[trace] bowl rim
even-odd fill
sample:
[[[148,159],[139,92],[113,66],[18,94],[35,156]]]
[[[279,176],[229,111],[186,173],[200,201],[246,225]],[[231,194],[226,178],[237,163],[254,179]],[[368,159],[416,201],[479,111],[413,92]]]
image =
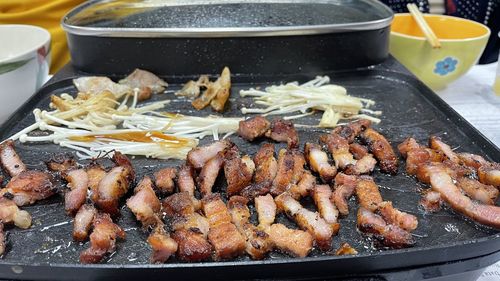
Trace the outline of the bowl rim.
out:
[[[39,26],[34,25],[18,24],[0,24],[0,29],[17,28],[24,28],[33,31],[41,32],[45,35],[44,39],[37,43],[26,51],[16,54],[13,56],[5,58],[0,58],[0,64],[15,62],[33,52],[36,52],[40,47],[44,46],[48,43],[51,44],[51,36],[50,32],[46,29]],[[50,45],[49,48],[50,50]]]
[[[453,16],[436,14],[424,14],[424,17],[437,17],[457,19],[466,22],[479,26],[485,29],[486,33],[480,36],[473,37],[460,39],[438,39],[442,42],[457,42],[472,41],[481,39],[485,37],[489,37],[491,35],[491,31],[489,27],[481,23],[471,20],[463,18]],[[427,40],[425,36],[419,37],[421,36],[415,36],[397,32],[391,30],[390,34],[396,35],[402,37],[423,41]],[[411,13],[395,13],[394,18],[402,16],[411,16]]]

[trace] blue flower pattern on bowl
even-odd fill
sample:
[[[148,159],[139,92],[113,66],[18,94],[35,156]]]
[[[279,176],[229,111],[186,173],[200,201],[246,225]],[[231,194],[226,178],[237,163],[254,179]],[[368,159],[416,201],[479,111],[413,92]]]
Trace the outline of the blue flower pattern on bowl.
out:
[[[434,73],[444,76],[455,71],[458,60],[453,58],[454,57],[446,57],[444,60],[440,61],[437,62],[435,66]]]

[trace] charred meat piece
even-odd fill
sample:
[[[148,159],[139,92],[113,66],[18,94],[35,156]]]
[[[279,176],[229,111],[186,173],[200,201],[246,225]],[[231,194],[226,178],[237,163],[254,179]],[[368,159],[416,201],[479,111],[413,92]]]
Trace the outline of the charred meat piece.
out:
[[[481,156],[469,153],[458,153],[456,154],[459,159],[461,163],[469,167],[476,168],[474,169],[478,169],[482,166],[490,163]]]
[[[382,198],[377,185],[371,178],[360,178],[357,183],[356,188],[356,193],[360,206],[373,212],[377,210],[379,204],[383,202]]]
[[[357,185],[358,177],[341,173],[338,173],[335,179],[335,189],[332,195],[332,200],[339,211],[344,216],[348,215],[349,211],[348,206],[348,202],[349,198],[353,195]]]
[[[259,229],[249,222],[250,215],[250,211],[247,205],[248,201],[245,197],[239,196],[232,196],[228,202],[228,208],[232,218],[232,221],[236,226],[242,235],[243,234],[246,238],[246,248],[245,250],[252,259],[263,259],[268,252],[272,250],[272,243],[267,233]]]
[[[316,185],[313,190],[313,198],[318,210],[322,217],[327,223],[332,224],[337,223],[339,212],[335,205],[330,200],[332,193],[331,189],[329,185]]]
[[[255,198],[255,206],[258,216],[259,224],[259,228],[266,229],[274,222],[276,214],[276,205],[273,198],[269,193],[265,196],[260,196]]]
[[[254,200],[256,197],[267,194],[269,193],[272,182],[265,181],[263,182],[257,183],[253,183],[244,188],[240,191],[240,195],[243,196],[249,200]]]
[[[277,142],[286,142],[289,149],[290,148],[297,148],[299,143],[298,134],[292,122],[281,119],[274,119],[271,123],[270,130],[268,130],[265,135],[273,140]]]
[[[239,136],[248,141],[252,141],[265,135],[265,133],[271,128],[271,123],[264,117],[260,116],[256,116],[239,122],[238,133]]]
[[[355,164],[351,165],[349,165],[345,168],[344,173],[354,175],[359,175],[371,173],[374,169],[377,162],[374,158],[372,154],[366,154],[366,155],[361,158],[361,159],[357,160]]]
[[[442,152],[448,159],[454,163],[458,164],[460,163],[460,159],[459,158],[449,145],[445,144],[447,143],[442,142],[440,138],[435,136],[431,136],[429,142],[429,147],[433,149]]]
[[[282,224],[274,224],[270,226],[269,233],[270,238],[276,248],[285,253],[295,257],[306,257],[312,249],[314,241],[312,235],[308,232],[296,229],[291,229]]]
[[[398,159],[391,145],[387,139],[383,135],[371,128],[367,128],[361,135],[361,136],[364,141],[368,146],[370,151],[379,162],[380,168],[382,172],[392,174],[396,174],[398,169]]]
[[[351,143],[349,146],[349,151],[354,157],[357,160],[361,159],[368,154],[368,148],[360,144],[356,143]],[[346,244],[345,242],[343,245]]]
[[[312,175],[309,171],[304,171],[298,183],[296,184],[292,184],[288,190],[288,192],[293,198],[297,200],[304,197],[308,196],[311,192],[316,184],[316,177]]]
[[[127,76],[126,78],[119,81],[120,84],[126,85],[133,89],[138,89],[138,100],[141,101],[149,99],[151,96],[151,94],[158,94],[163,92],[168,85],[165,81],[161,79],[152,73],[151,72],[139,69],[135,69],[132,73]]]
[[[326,145],[329,151],[332,155],[335,162],[337,168],[343,169],[349,165],[356,164],[352,154],[349,151],[349,145],[348,141],[344,138],[337,134],[331,133],[333,134],[324,135],[320,136],[320,141]]]
[[[125,233],[118,225],[114,224],[109,214],[103,213],[98,213],[94,219],[93,224],[93,231],[90,237],[90,247],[82,252],[80,256],[80,262],[86,264],[99,263],[104,258],[106,254],[114,252],[116,247],[115,243],[116,243],[117,238],[124,239],[125,237]]]
[[[201,110],[210,104],[215,111],[222,112],[224,109],[225,104],[230,95],[231,81],[230,76],[230,72],[229,68],[225,67],[222,72],[220,77],[214,82],[208,83],[206,91],[202,93],[202,95],[194,100],[192,104],[197,110]]]
[[[359,253],[351,246],[347,243],[343,243],[340,247],[335,253],[337,255],[355,255]]]
[[[217,260],[233,258],[239,256],[245,251],[246,245],[246,241],[231,221],[231,216],[226,206],[217,193],[202,199],[202,208],[208,220],[209,220],[210,228],[208,235],[208,239],[215,249],[215,254],[214,259]]]
[[[210,258],[212,251],[212,247],[208,241],[204,238],[202,234],[197,231],[197,229],[181,229],[176,231],[172,234],[172,238],[178,243],[177,257],[182,260],[190,262],[204,261]]]
[[[4,254],[6,247],[6,235],[4,231],[4,226],[2,222],[0,222],[0,257]]]
[[[487,165],[483,165],[478,169],[478,173],[479,181],[484,184],[488,185],[492,185],[498,188],[500,188],[500,164],[496,163],[492,163]]]
[[[305,157],[312,171],[317,172],[321,178],[324,183],[330,183],[334,178],[337,173],[337,170],[335,166],[330,165],[327,154],[323,151],[319,145],[311,143],[306,143],[304,149]]]
[[[349,143],[353,143],[356,137],[359,136],[362,131],[371,126],[371,121],[365,119],[361,119],[356,121],[351,122],[346,125],[335,128],[332,132],[332,133],[340,135],[342,138],[346,139]]]
[[[53,157],[48,161],[46,162],[45,163],[48,169],[53,172],[62,172],[67,171],[76,167],[78,165],[77,164],[73,157],[67,155],[61,154]]]
[[[89,204],[85,204],[79,209],[75,216],[73,224],[73,240],[82,242],[86,240],[89,234],[89,232],[92,226],[92,223],[98,212],[93,206]]]
[[[159,190],[162,194],[169,194],[173,192],[175,187],[174,181],[177,175],[177,170],[176,168],[168,167],[169,168],[164,168],[159,170],[154,173],[155,183],[155,185]]]
[[[398,150],[403,158],[406,158],[409,151],[416,149],[422,148],[422,147],[414,138],[410,137],[406,139],[401,143],[397,146]]]
[[[265,143],[267,144],[263,144],[257,153],[254,157],[254,161],[256,168],[254,177],[254,181],[257,183],[269,182],[270,184],[274,179],[278,169],[278,164],[274,156],[274,145],[269,143]]]
[[[435,165],[425,165],[423,168],[429,177],[432,189],[440,193],[442,199],[452,207],[455,211],[459,212],[480,223],[497,228],[500,228],[500,207],[478,203],[473,201],[468,197],[462,194],[459,188],[454,184],[452,179],[443,166]]]
[[[122,196],[126,194],[129,188],[129,170],[122,166],[118,166],[113,168],[103,177],[99,183],[97,188],[97,192],[92,194],[92,199],[99,209],[103,211],[112,215],[117,215],[119,212],[119,201]]]
[[[447,159],[442,162],[442,164],[450,170],[453,171],[453,175],[455,179],[457,179],[461,177],[470,177],[475,176],[475,170],[472,168],[462,165],[455,163],[448,159]]]
[[[22,161],[20,157],[15,150],[14,141],[10,140],[6,140],[0,144],[0,161],[2,166],[8,173],[12,178],[18,175],[22,172],[27,170],[25,165]]]
[[[19,209],[15,202],[4,197],[0,197],[0,223],[7,224],[14,223],[14,225],[20,228],[25,229],[30,228],[32,219],[30,214],[26,211]]]
[[[326,251],[330,249],[332,236],[338,232],[339,224],[328,224],[317,212],[313,212],[303,207],[299,202],[292,198],[289,194],[285,192],[275,198],[275,200],[277,207],[295,221],[300,228],[309,232],[314,238],[319,248]]]
[[[230,141],[226,140],[220,140],[222,141],[217,141],[209,145],[194,148],[189,152],[187,156],[187,160],[190,165],[196,169],[201,169],[208,161],[216,156],[220,152],[224,151],[233,145]]]
[[[499,190],[495,188],[495,187],[491,185],[487,185],[483,184],[476,180],[464,177],[457,179],[457,186],[463,190],[471,199],[476,200],[489,205],[494,205],[497,198],[499,194]]]
[[[4,189],[0,190],[0,196],[4,195],[8,193],[13,196],[13,200],[18,206],[22,206],[35,203],[36,201],[45,199],[55,194],[56,189],[52,182],[53,178],[49,173],[35,170],[29,170],[19,173],[17,176],[13,177]]]
[[[96,193],[98,189],[99,183],[106,174],[106,173],[105,169],[101,166],[97,164],[91,164],[90,166],[86,168],[86,170],[89,182],[88,184],[90,189],[92,192],[92,194]]]
[[[169,236],[167,232],[165,231],[162,223],[157,225],[153,231],[149,236],[147,240],[150,245],[152,249],[152,254],[150,259],[152,263],[163,263],[167,261],[169,257],[176,253],[178,246],[177,242]]]
[[[199,190],[201,192],[202,196],[206,196],[212,194],[212,189],[215,182],[224,163],[224,159],[221,152],[214,157],[206,162],[206,163],[201,170],[197,178]]]
[[[406,163],[406,172],[410,175],[415,175],[417,172],[419,166],[428,162],[429,162],[431,158],[428,149],[422,148],[417,148],[411,150],[407,152]]]
[[[179,170],[177,180],[177,185],[180,193],[181,192],[187,192],[192,196],[194,196],[195,189],[196,187],[194,181],[193,172],[193,168],[187,165],[183,165]]]
[[[426,212],[436,212],[440,210],[441,208],[441,204],[442,202],[440,193],[429,189],[423,192],[422,197],[419,204],[423,207]]]
[[[415,243],[410,233],[406,231],[395,225],[387,224],[382,217],[378,215],[363,207],[360,207],[358,211],[357,218],[357,224],[358,228],[361,232],[369,234],[373,234],[376,239],[383,245],[387,247],[396,248],[402,248],[411,246]]]
[[[80,169],[76,170],[72,170],[68,172],[64,172],[63,176],[68,183],[67,185],[71,190],[65,193],[65,209],[67,214],[74,215],[86,201],[87,197],[89,182],[88,175],[84,169]]]
[[[143,227],[153,226],[157,223],[158,219],[158,215],[161,209],[161,205],[159,200],[154,191],[152,186],[152,182],[150,178],[146,176],[141,181],[134,190],[134,195],[129,198],[126,203],[127,207],[133,212],[137,220],[138,220],[142,223]]]
[[[123,154],[117,151],[115,151],[115,152],[112,159],[114,163],[118,166],[120,166],[126,169],[126,177],[128,181],[129,184],[135,180],[135,171],[133,167],[129,158]]]
[[[288,189],[288,187],[298,182],[303,173],[304,169],[305,160],[301,152],[297,150],[289,150],[283,149],[279,151],[278,160],[278,168],[277,173],[272,185],[271,192],[274,195],[278,195],[282,193]]]
[[[178,247],[177,256],[182,260],[192,262],[206,260],[210,258],[212,250],[212,247],[207,240],[209,225],[206,218],[195,212],[195,208],[192,197],[188,192],[180,192],[172,195],[163,200],[163,210],[172,220],[172,228],[175,232],[172,234],[172,238],[178,243]]]
[[[229,196],[237,194],[245,187],[249,185],[251,182],[255,168],[255,164],[253,162],[248,156],[240,157],[236,146],[232,146],[234,147],[230,149],[225,153],[224,166],[224,172],[227,183],[227,192]]]
[[[389,224],[395,225],[407,231],[412,231],[416,229],[418,225],[418,221],[416,217],[410,214],[401,211],[397,209],[392,206],[392,202],[384,201],[378,205],[377,213],[382,216],[383,219]]]

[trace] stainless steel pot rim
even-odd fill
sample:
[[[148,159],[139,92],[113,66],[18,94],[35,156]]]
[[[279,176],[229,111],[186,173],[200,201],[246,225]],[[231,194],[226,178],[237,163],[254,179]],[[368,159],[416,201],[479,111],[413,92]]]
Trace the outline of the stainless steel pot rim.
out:
[[[348,32],[374,30],[385,28],[391,24],[393,16],[391,17],[373,21],[365,22],[327,25],[301,26],[265,27],[212,28],[117,28],[95,27],[87,27],[77,26],[66,24],[63,20],[62,25],[63,29],[70,34],[86,36],[111,37],[133,37],[156,38],[160,37],[171,38],[196,38],[219,37],[260,37],[283,36],[317,35],[322,34]]]
[[[392,23],[394,16],[393,11],[388,7],[375,0],[366,0],[385,16],[379,19],[354,22],[311,25],[267,26],[235,27],[184,27],[166,28],[162,27],[156,28],[116,27],[107,27],[85,26],[76,25],[71,22],[72,18],[81,11],[99,2],[109,2],[113,0],[93,0],[84,3],[76,7],[65,15],[61,20],[61,24],[64,30],[70,34],[85,36],[110,37],[145,38],[200,38],[223,37],[260,37],[314,35],[323,34],[375,30],[384,28],[388,26]],[[304,2],[304,0],[274,0],[270,2]],[[237,1],[235,0],[222,0],[222,3]],[[269,0],[252,0],[258,2],[266,2]],[[325,0],[316,0],[319,2],[330,2]],[[175,2],[179,2],[174,0],[164,2]],[[205,0],[201,0],[198,2],[205,2]],[[206,1],[210,3],[214,1]],[[337,2],[333,0],[331,2]]]

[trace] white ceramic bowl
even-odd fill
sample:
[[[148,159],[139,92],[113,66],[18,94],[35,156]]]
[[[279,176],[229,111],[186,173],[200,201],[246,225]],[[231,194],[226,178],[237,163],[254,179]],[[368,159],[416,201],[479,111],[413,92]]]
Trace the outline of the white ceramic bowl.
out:
[[[40,27],[28,25],[0,25],[0,124],[6,121],[9,116],[32,96],[43,84],[47,79],[49,73],[50,59],[50,45],[51,37],[48,31]]]

